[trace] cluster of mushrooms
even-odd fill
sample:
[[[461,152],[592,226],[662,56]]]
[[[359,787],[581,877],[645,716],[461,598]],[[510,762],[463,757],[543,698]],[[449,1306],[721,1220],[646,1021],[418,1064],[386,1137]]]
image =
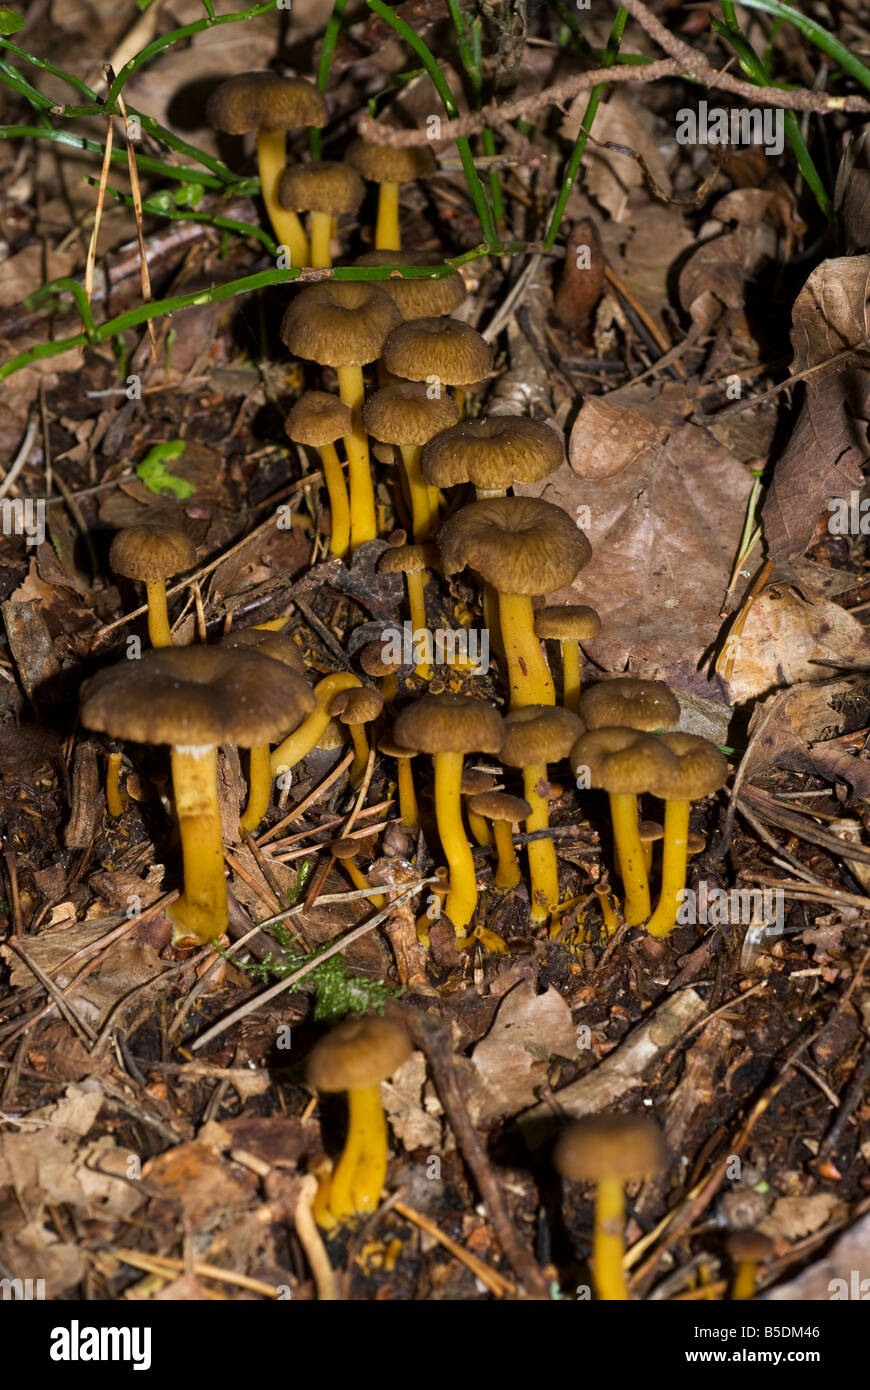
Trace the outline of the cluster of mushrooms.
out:
[[[220,939],[229,922],[216,762],[221,744],[250,750],[248,803],[240,827],[253,834],[269,811],[273,781],[333,737],[353,739],[352,787],[362,782],[373,744],[395,761],[399,821],[414,832],[422,822],[414,758],[432,757],[434,817],[444,863],[430,881],[462,951],[477,941],[504,951],[502,939],[475,923],[479,890],[472,843],[488,847],[495,861],[489,891],[515,893],[524,886],[514,843],[515,826],[525,826],[529,913],[533,927],[558,934],[561,884],[549,817],[553,767],[567,759],[579,785],[607,791],[624,921],[661,937],[673,930],[686,874],[690,805],[722,788],[729,771],[724,757],[708,740],[676,730],[680,703],[664,684],[625,676],[581,689],[579,644],[600,631],[598,615],[583,604],[535,607],[535,601],[572,586],[592,549],[573,517],[546,500],[511,494],[514,486],[539,483],[565,462],[562,437],[546,422],[509,415],[462,418],[470,394],[493,372],[493,348],[474,328],[452,316],[467,294],[462,276],[402,276],[433,262],[399,249],[398,184],[433,172],[431,152],[351,144],[343,161],[286,165],[285,133],[326,123],[324,96],[310,83],[260,72],[224,82],[208,103],[211,124],[234,135],[255,131],[263,197],[276,236],[293,263],[328,268],[342,217],[359,211],[368,181],[380,185],[374,248],[353,264],[395,268],[380,282],[323,280],[295,289],[279,331],[289,351],[320,378],[291,408],[285,424],[290,440],[318,451],[329,504],[331,554],[343,560],[380,536],[371,458],[395,467],[395,510],[408,529],[392,529],[378,567],[404,576],[412,630],[426,631],[426,575],[473,572],[507,707],[464,693],[424,693],[432,672],[425,661],[405,673],[376,641],[361,650],[358,675],[343,669],[310,683],[301,651],[280,620],[226,635],[216,644],[173,646],[166,605],[165,580],[193,568],[195,549],[184,533],[139,526],[117,534],[109,558],[114,572],[146,584],[151,650],[97,673],[85,686],[81,714],[84,725],[133,744],[169,745],[184,872],[183,891],[169,910],[178,942]],[[381,1196],[388,1142],[377,1088],[410,1054],[404,1027],[388,1017],[343,1022],[314,1048],[308,1078],[319,1091],[347,1090],[351,1117],[344,1154],[322,1181],[316,1215],[325,1227],[373,1210]],[[663,1167],[662,1136],[647,1119],[607,1117],[568,1128],[556,1149],[562,1174],[600,1184],[594,1260],[599,1297],[626,1297],[622,1273],[622,1183]],[[388,901],[355,862],[359,841],[330,847],[357,887],[369,890],[377,908]],[[113,815],[123,810],[115,751],[107,768],[107,805]],[[640,820],[640,796],[663,802],[663,825]],[[468,757],[499,763],[503,776],[464,765]],[[417,932],[425,946],[432,914],[423,914]],[[660,886],[654,910],[649,883],[655,871]],[[655,839],[663,841],[660,868],[652,861]]]

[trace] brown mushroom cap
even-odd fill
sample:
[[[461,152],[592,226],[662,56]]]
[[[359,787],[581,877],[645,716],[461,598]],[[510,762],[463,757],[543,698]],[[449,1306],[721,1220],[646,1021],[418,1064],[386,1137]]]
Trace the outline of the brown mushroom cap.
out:
[[[563,1177],[584,1182],[594,1182],[609,1178],[631,1181],[648,1178],[667,1167],[668,1156],[661,1130],[651,1118],[643,1115],[605,1115],[588,1117],[571,1123],[560,1135],[554,1150],[554,1166]]]
[[[378,751],[389,757],[397,759],[406,759],[416,757],[416,750],[407,748],[397,743],[393,740],[382,735],[378,740]]]
[[[331,718],[319,738],[316,747],[323,751],[334,751],[345,746],[348,739],[347,729],[336,719]]]
[[[306,682],[287,667],[256,650],[218,646],[163,647],[145,652],[138,660],[124,661],[99,673],[84,685],[81,719],[86,726],[119,738],[143,743],[201,747],[230,743],[244,748],[270,742],[295,729],[316,704],[314,694]]]
[[[255,649],[274,660],[279,661],[303,677],[306,675],[305,662],[300,648],[290,635],[265,629],[248,628],[232,632],[222,639],[221,646],[232,649]]]
[[[667,799],[699,800],[720,789],[726,783],[730,770],[727,760],[714,744],[702,737],[687,733],[675,732],[658,735],[657,740],[671,755],[672,761],[665,765],[649,789],[654,795]]]
[[[516,482],[528,484],[541,480],[561,466],[565,458],[562,436],[545,423],[523,417],[507,415],[492,415],[487,417],[463,421],[442,432],[427,444],[421,457],[421,469],[427,482],[436,487],[450,487],[469,482],[482,491],[506,488]]]
[[[384,146],[368,142],[360,137],[352,141],[345,152],[345,160],[355,168],[365,180],[376,183],[387,182],[407,182],[429,177],[436,171],[436,163],[432,150],[427,146],[402,147]]]
[[[299,212],[311,211],[327,213],[336,216],[357,211],[363,201],[365,190],[363,182],[356,170],[346,163],[335,161],[320,161],[306,165],[297,164],[286,166],[278,183],[277,200],[283,208]]]
[[[774,1242],[771,1238],[759,1231],[752,1229],[732,1231],[726,1235],[724,1243],[731,1258],[737,1262],[748,1261],[753,1262],[769,1258],[774,1253]]]
[[[377,690],[369,685],[347,689],[336,694],[330,702],[329,713],[343,724],[356,725],[367,723],[377,718],[383,710],[384,696]]]
[[[532,806],[524,799],[501,791],[490,791],[473,795],[469,798],[468,805],[471,811],[488,819],[516,823],[525,820],[532,812]]]
[[[423,445],[458,419],[458,409],[453,398],[445,394],[432,399],[427,394],[428,387],[423,383],[404,382],[399,384],[387,386],[375,392],[364,405],[363,418],[367,430],[376,440],[395,445]]]
[[[591,547],[583,532],[563,509],[543,500],[524,497],[495,497],[477,501],[461,509],[446,521],[438,536],[443,573],[449,575],[469,566],[478,571],[489,584],[505,593],[531,595],[547,593],[568,586],[591,557]]]
[[[378,562],[378,570],[383,573],[410,573],[439,567],[439,552],[436,545],[423,543],[391,546],[382,553]]]
[[[376,282],[395,300],[403,318],[412,319],[452,314],[463,302],[467,293],[464,280],[457,270],[438,278],[392,276],[386,280]],[[393,266],[398,268],[437,266],[443,264],[442,257],[425,253],[394,250],[372,250],[356,258],[353,265],[367,267]]]
[[[535,614],[535,634],[542,639],[580,641],[594,637],[601,631],[601,619],[594,609],[588,606],[578,604],[546,607]]]
[[[384,658],[384,643],[380,641],[373,641],[364,646],[359,655],[360,666],[365,674],[373,678],[382,678],[393,674],[401,668],[401,662],[389,661]]]
[[[145,582],[163,579],[190,569],[196,562],[196,548],[186,534],[174,528],[146,526],[136,526],[119,531],[114,538],[109,553],[109,565],[115,573]]]
[[[364,841],[362,837],[358,838],[344,837],[330,842],[328,847],[333,856],[340,860],[349,860],[354,858],[364,850]]]
[[[463,769],[461,788],[462,794],[468,797],[494,790],[497,783],[497,778],[491,774],[490,774],[471,767]]]
[[[624,726],[646,731],[669,728],[678,721],[680,714],[679,702],[664,682],[625,677],[599,681],[585,690],[580,698],[580,711],[589,729],[607,726]]]
[[[222,83],[209,97],[206,109],[207,120],[213,128],[236,136],[259,130],[278,132],[306,126],[322,129],[328,118],[326,103],[321,91],[312,83],[305,79],[283,77],[269,71],[257,71],[233,77]]]
[[[291,441],[311,447],[320,448],[352,433],[352,413],[349,407],[336,396],[324,391],[310,390],[305,392],[291,408],[285,420],[285,430]]]
[[[690,828],[687,838],[687,853],[688,857],[693,857],[703,852],[707,844],[707,837],[703,834]]]
[[[286,310],[279,330],[280,336],[292,354],[332,367],[364,365],[380,357],[386,336],[400,321],[399,311],[390,296],[376,285],[359,282],[321,281],[299,291]]]
[[[638,830],[639,838],[642,844],[651,844],[663,839],[664,835],[664,830],[662,825],[658,822],[650,820],[643,820],[639,822]]]
[[[668,749],[656,738],[642,731],[626,727],[610,727],[591,730],[581,735],[571,750],[570,761],[576,775],[582,767],[588,769],[591,786],[602,788],[613,794],[639,794],[651,790],[654,782],[673,766],[674,760]]]
[[[583,720],[573,711],[557,706],[536,706],[532,705],[513,710],[505,716],[506,736],[500,754],[501,761],[509,766],[523,767],[560,761],[568,755],[584,729]]]
[[[450,694],[424,696],[401,711],[394,724],[393,736],[402,745],[420,752],[434,755],[441,752],[480,752],[494,754],[499,752],[504,738],[504,721],[495,706],[482,699]]]
[[[367,1089],[392,1075],[411,1055],[411,1043],[405,1028],[396,1020],[372,1016],[344,1020],[315,1044],[307,1059],[307,1082],[316,1089],[325,1092]]]
[[[412,320],[394,327],[383,343],[383,358],[385,367],[397,376],[414,381],[424,381],[431,376],[437,377],[443,385],[452,386],[483,380],[492,370],[493,350],[483,337],[469,325],[452,318],[431,316]]]

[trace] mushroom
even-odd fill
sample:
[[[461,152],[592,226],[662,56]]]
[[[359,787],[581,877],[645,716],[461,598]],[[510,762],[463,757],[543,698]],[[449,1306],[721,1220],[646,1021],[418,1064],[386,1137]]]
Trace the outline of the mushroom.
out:
[[[435,808],[439,835],[450,874],[446,911],[457,932],[457,946],[467,944],[464,931],[474,915],[477,904],[477,888],[473,857],[464,830],[461,814],[461,786],[464,754],[474,752],[498,754],[504,738],[504,722],[493,704],[481,699],[443,694],[424,697],[402,710],[394,724],[393,736],[401,745],[433,756],[435,776]]]
[[[657,740],[671,756],[647,788],[652,794],[665,800],[664,837],[660,894],[656,908],[646,927],[650,934],[659,937],[667,936],[674,929],[686,881],[690,804],[712,794],[723,786],[729,775],[728,761],[713,743],[697,735],[675,732],[658,735]]]
[[[380,641],[371,641],[364,646],[359,655],[359,663],[365,674],[376,680],[386,705],[391,705],[396,699],[398,692],[398,683],[396,674],[401,668],[401,662],[386,658],[384,654],[384,643]]]
[[[758,1230],[746,1229],[729,1233],[725,1239],[726,1250],[737,1267],[732,1292],[732,1301],[744,1301],[752,1299],[755,1294],[757,1263],[768,1258],[774,1252],[774,1241]]]
[[[556,691],[534,627],[532,596],[567,587],[592,554],[585,535],[563,509],[540,499],[521,497],[495,497],[472,503],[449,518],[438,535],[443,573],[448,576],[470,565],[498,592],[501,637],[508,666],[511,706],[554,704]]]
[[[623,1272],[625,1209],[624,1183],[650,1178],[667,1167],[667,1153],[661,1130],[651,1118],[641,1115],[606,1115],[588,1117],[571,1123],[558,1138],[554,1153],[555,1167],[563,1178],[597,1184],[593,1257],[593,1271],[597,1294],[600,1300],[627,1301],[628,1295]]]
[[[417,829],[419,825],[419,812],[412,772],[411,761],[415,755],[414,750],[405,748],[393,740],[380,736],[378,742],[379,751],[388,757],[394,758],[397,763],[397,776],[399,800],[400,824],[410,829]]]
[[[172,638],[168,619],[165,579],[192,568],[196,559],[196,549],[191,540],[181,531],[169,527],[137,526],[119,531],[114,538],[109,553],[109,565],[114,572],[125,577],[145,582],[148,608],[148,629],[151,643],[154,648],[172,646]]]
[[[438,566],[438,552],[436,546],[429,544],[389,546],[378,559],[378,570],[382,573],[403,573],[406,580],[413,641],[416,648],[418,642],[425,639],[427,655],[431,647],[425,609],[424,591],[426,570]],[[432,669],[427,656],[420,659],[420,652],[414,652],[418,658],[415,669],[418,677],[426,681],[431,677]]]
[[[125,803],[120,788],[120,774],[122,762],[121,752],[113,746],[108,753],[106,772],[106,804],[108,814],[114,818],[118,818],[124,813]]]
[[[248,748],[265,743],[299,723],[314,704],[314,696],[303,678],[257,650],[194,646],[148,651],[138,661],[123,661],[96,674],[83,688],[81,715],[84,726],[139,743],[170,744],[173,787],[184,862],[184,892],[168,911],[177,935],[206,943],[226,930],[228,914],[217,781],[217,748],[225,742]]]
[[[492,775],[473,768],[464,768],[462,777],[461,788],[462,795],[465,799],[465,806],[468,824],[474,838],[479,845],[487,847],[493,844],[493,837],[483,816],[475,813],[471,808],[470,801],[475,795],[496,790],[498,780]]]
[[[448,386],[464,386],[470,382],[477,382],[488,376],[492,369],[493,350],[483,337],[469,325],[453,318],[441,316],[430,316],[407,321],[392,329],[384,342],[382,355],[385,368],[396,376],[407,380],[426,382],[437,389]]]
[[[355,751],[355,757],[349,772],[350,784],[357,787],[362,780],[368,763],[369,749],[365,726],[379,717],[383,709],[384,699],[380,692],[370,686],[350,687],[339,692],[331,700],[329,708],[330,715],[349,728]]]
[[[394,275],[377,283],[395,300],[403,319],[407,320],[452,314],[465,300],[467,292],[464,280],[457,270],[445,276],[436,277],[417,277]],[[353,265],[363,267],[416,267],[441,266],[443,262],[441,255],[431,255],[418,251],[377,250],[367,252],[355,259]]]
[[[431,398],[425,385],[420,383],[404,382],[384,387],[371,396],[364,407],[363,418],[368,433],[376,440],[399,446],[412,514],[413,539],[419,543],[429,540],[437,526],[438,515],[437,488],[427,486],[422,474],[420,460],[424,445],[458,419],[458,412],[454,401],[447,395]]]
[[[295,212],[283,209],[278,200],[278,186],[286,161],[286,131],[303,127],[323,128],[328,114],[324,97],[318,88],[308,80],[287,78],[268,71],[258,71],[235,76],[222,83],[209,98],[206,110],[208,122],[214,129],[236,136],[256,132],[258,167],[263,200],[277,240],[290,251],[291,266],[305,266],[308,261],[308,245],[302,225]]]
[[[380,1097],[379,1084],[390,1077],[411,1056],[411,1045],[405,1028],[393,1019],[368,1016],[344,1020],[316,1043],[307,1060],[307,1080],[312,1087],[321,1092],[347,1091],[348,1095],[349,1121],[343,1153],[332,1174],[329,1192],[329,1211],[339,1221],[372,1212],[378,1203],[386,1174],[388,1155],[387,1128]]]
[[[300,290],[285,311],[280,330],[282,341],[294,355],[334,368],[337,372],[340,398],[352,411],[351,429],[343,439],[348,461],[352,549],[376,536],[376,515],[367,439],[362,419],[364,396],[363,365],[379,358],[387,334],[399,321],[399,312],[391,298],[377,286],[364,283],[323,281]]]
[[[309,390],[304,393],[291,409],[285,420],[285,432],[293,442],[318,449],[329,499],[331,528],[329,552],[344,560],[350,543],[350,515],[347,486],[335,446],[337,440],[352,433],[353,419],[351,409],[337,397],[327,392]]]
[[[333,856],[342,863],[355,887],[369,892],[369,898],[372,904],[378,911],[386,905],[386,897],[374,889],[366,876],[356,863],[355,857],[363,847],[359,839],[345,837],[331,842],[328,847]]]
[[[604,727],[627,727],[647,732],[670,729],[680,718],[679,701],[664,682],[626,677],[602,680],[587,688],[581,696],[579,711],[588,729]]]
[[[655,843],[662,840],[664,835],[664,828],[659,822],[651,820],[640,820],[638,828],[638,834],[642,850],[645,868],[648,877],[652,869],[654,849]]]
[[[426,444],[421,456],[421,469],[426,482],[441,489],[472,482],[479,498],[503,496],[514,482],[530,484],[541,480],[560,467],[566,458],[562,437],[546,423],[514,415],[493,415],[486,417],[462,421],[447,428]]]
[[[566,708],[579,712],[581,685],[579,654],[579,644],[584,640],[594,637],[600,632],[601,624],[598,613],[592,608],[584,605],[563,605],[544,608],[535,614],[535,633],[542,640],[555,639],[560,642],[562,657],[563,681],[563,694],[562,701]]]
[[[362,682],[350,672],[336,672],[325,677],[313,688],[314,707],[297,728],[271,752],[271,777],[277,777],[293,768],[314,748],[318,746],[332,718],[329,708],[334,697],[341,691],[361,687]]]
[[[364,198],[364,185],[357,171],[346,163],[335,161],[319,161],[308,165],[290,165],[285,168],[279,180],[277,198],[281,208],[297,214],[308,212],[310,220],[310,265],[316,268],[332,268],[330,244],[333,219],[343,214],[356,213]]]
[[[578,739],[571,751],[570,758],[575,775],[587,777],[586,785],[605,789],[608,794],[616,859],[623,885],[625,921],[632,926],[639,925],[650,916],[651,907],[647,869],[639,832],[637,796],[650,790],[655,778],[674,761],[667,749],[652,735],[628,727],[605,727],[588,731]]]
[[[500,755],[503,764],[523,769],[525,798],[531,808],[526,820],[528,834],[547,829],[549,824],[547,764],[566,758],[583,730],[582,720],[575,713],[557,706],[534,705],[512,710],[505,718],[506,735]],[[530,897],[532,922],[542,922],[548,919],[559,902],[558,866],[554,845],[550,837],[530,840],[527,847],[530,876]]]
[[[222,640],[221,646],[231,649],[254,649],[271,658],[281,662],[298,675],[305,678],[306,670],[301,651],[293,639],[288,635],[261,628],[250,628],[232,632]],[[247,807],[240,820],[240,829],[253,833],[264,818],[268,810],[271,788],[270,749],[268,741],[251,747],[249,757],[249,794]]]
[[[399,219],[399,184],[431,176],[436,168],[434,156],[429,146],[399,147],[377,145],[358,138],[351,142],[345,153],[345,160],[359,172],[365,181],[379,184],[378,208],[375,235],[375,250],[399,250],[401,246]]]
[[[530,817],[532,809],[528,801],[501,791],[490,791],[473,795],[468,802],[469,811],[492,821],[497,858],[497,866],[493,881],[496,888],[506,891],[516,888],[522,879],[513,841],[512,826]]]

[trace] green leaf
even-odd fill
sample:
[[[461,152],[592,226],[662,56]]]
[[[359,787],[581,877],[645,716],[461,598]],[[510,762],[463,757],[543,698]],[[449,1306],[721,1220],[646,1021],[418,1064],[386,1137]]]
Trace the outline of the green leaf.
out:
[[[25,18],[16,12],[7,8],[0,8],[0,35],[7,36],[15,33],[25,26]]]
[[[193,484],[168,472],[164,460],[177,458],[184,453],[186,446],[184,441],[177,440],[164,442],[153,447],[142,462],[137,466],[136,473],[151,493],[169,492],[179,500],[184,500],[194,494],[196,490]]]

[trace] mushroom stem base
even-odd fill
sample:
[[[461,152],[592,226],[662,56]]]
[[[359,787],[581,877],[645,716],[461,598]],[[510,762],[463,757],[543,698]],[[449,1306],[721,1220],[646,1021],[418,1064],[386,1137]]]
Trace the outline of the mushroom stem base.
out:
[[[497,866],[494,878],[494,886],[503,891],[509,891],[517,887],[522,878],[513,843],[512,826],[507,821],[494,821],[493,829],[498,858]]]
[[[552,840],[547,838],[528,842],[527,853],[530,875],[531,920],[540,923],[548,920],[559,901],[558,868],[555,850]],[[549,828],[548,800],[539,791],[540,784],[547,784],[547,769],[545,764],[535,764],[524,768],[524,796],[533,809],[525,824],[528,833]]]
[[[172,780],[182,848],[184,872],[184,890],[181,896],[167,911],[174,925],[176,938],[192,937],[201,942],[212,940],[223,934],[228,924],[228,906],[223,860],[222,832],[217,787],[217,747],[173,747],[171,753]]]
[[[627,924],[634,926],[646,921],[651,911],[649,888],[642,843],[640,839],[637,800],[633,793],[609,793],[609,800],[615,848],[620,876],[623,884],[624,904],[624,917]]]
[[[268,811],[271,792],[271,758],[269,744],[255,745],[250,750],[249,783],[249,794],[246,808],[240,820],[240,829],[254,833]]]
[[[659,900],[654,913],[647,924],[647,931],[655,937],[667,937],[675,927],[686,880],[688,835],[690,804],[689,800],[673,799],[665,802],[664,833],[661,886]]]
[[[364,399],[364,382],[362,368],[358,366],[338,366],[337,371],[340,399],[351,409],[353,422],[351,432],[343,438],[348,464],[350,510],[351,548],[355,549],[364,542],[375,539],[377,534],[375,503],[367,435],[362,420],[362,410]]]
[[[377,1207],[386,1174],[388,1153],[386,1124],[380,1098],[379,1086],[374,1086],[348,1092],[349,1120],[346,1144],[331,1181],[329,1203],[332,1214],[339,1219],[369,1213]]]
[[[257,154],[262,198],[276,238],[280,246],[286,247],[290,254],[290,263],[292,267],[304,266],[309,263],[309,252],[307,239],[302,225],[296,213],[281,206],[277,198],[277,190],[286,162],[286,140],[284,132],[260,131],[257,138]]]
[[[596,1203],[593,1256],[594,1277],[598,1299],[606,1301],[628,1301],[628,1292],[623,1273],[625,1206],[623,1183],[619,1180],[611,1179],[599,1180]]]
[[[527,595],[499,593],[499,614],[502,640],[508,667],[511,710],[533,704],[555,705],[554,683],[542,651],[540,641],[535,633],[531,598]]]
[[[152,647],[164,647],[173,645],[168,616],[165,581],[159,579],[146,582],[146,589],[148,609],[148,627],[149,637]]]
[[[449,871],[449,889],[444,910],[457,931],[457,946],[463,937],[462,929],[470,923],[477,906],[477,888],[473,857],[465,835],[461,817],[461,786],[463,754],[454,752],[441,752],[434,755],[435,785],[435,807],[439,835]]]

